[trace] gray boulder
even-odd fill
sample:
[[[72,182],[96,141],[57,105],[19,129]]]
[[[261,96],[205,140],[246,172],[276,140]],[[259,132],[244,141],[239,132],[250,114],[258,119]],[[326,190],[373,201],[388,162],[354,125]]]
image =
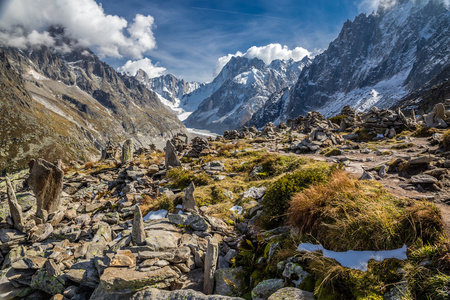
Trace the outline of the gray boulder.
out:
[[[290,287],[286,287],[279,290],[273,294],[267,299],[270,300],[289,300],[293,299],[302,300],[313,300],[313,293],[301,290],[297,288]]]
[[[63,183],[64,172],[59,168],[53,164],[42,159],[38,159],[36,160],[31,160],[29,164],[30,170],[29,183],[35,195],[37,203],[37,210],[36,215],[41,218],[45,216],[45,211],[49,214],[58,210],[61,203],[61,195]]]
[[[167,170],[169,166],[173,167],[177,167],[181,166],[181,164],[176,154],[176,150],[172,143],[171,143],[169,139],[166,144],[165,163],[165,167]]]
[[[261,282],[253,289],[251,293],[252,297],[252,300],[264,300],[268,299],[270,295],[271,295],[280,289],[284,287],[284,280],[280,279],[269,279]]]

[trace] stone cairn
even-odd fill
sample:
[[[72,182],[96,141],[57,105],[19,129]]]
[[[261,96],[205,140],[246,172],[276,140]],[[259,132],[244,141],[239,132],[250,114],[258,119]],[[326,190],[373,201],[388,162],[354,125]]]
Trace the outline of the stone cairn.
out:
[[[334,145],[340,145],[343,141],[342,137],[338,134],[334,132],[338,129],[338,125],[334,124],[328,120],[318,112],[314,111],[306,114],[306,116],[301,116],[292,122],[292,130],[301,134],[296,136],[296,139],[291,144],[290,149],[294,151],[316,151],[322,148],[330,147]]]
[[[112,142],[108,142],[108,145],[103,149],[101,158],[102,160],[113,159],[118,160],[121,158],[122,154],[122,148],[119,146],[114,146],[110,143]]]
[[[171,142],[174,147],[179,154],[183,153],[184,151],[188,149],[188,138],[186,134],[182,133],[178,133],[176,136],[171,139]]]
[[[349,131],[353,131],[355,128],[356,130],[357,118],[356,113],[352,107],[348,105],[347,105],[342,108],[342,109],[339,115],[339,116],[343,116],[345,117],[341,120],[339,132]]]
[[[187,152],[186,156],[188,157],[192,157],[199,158],[197,157],[208,155],[212,153],[209,142],[205,139],[200,137],[194,137],[196,138],[192,139],[192,144],[191,149]]]
[[[397,112],[387,109],[378,109],[377,107],[373,107],[367,112],[360,115],[361,122],[359,126],[375,134],[380,134],[384,136],[382,137],[387,137],[391,138],[401,131],[405,128],[415,129],[417,125],[415,121],[410,118],[406,118],[399,108]]]

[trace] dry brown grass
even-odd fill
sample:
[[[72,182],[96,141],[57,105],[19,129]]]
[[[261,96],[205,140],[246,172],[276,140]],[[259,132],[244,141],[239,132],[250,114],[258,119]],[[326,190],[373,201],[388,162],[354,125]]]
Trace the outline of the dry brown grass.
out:
[[[353,180],[343,171],[336,171],[326,184],[314,184],[302,192],[293,196],[289,209],[290,223],[299,229],[302,234],[311,235],[323,244],[325,248],[337,251],[354,250],[381,250],[398,248],[405,244],[412,244],[418,239],[429,242],[435,241],[444,228],[439,210],[433,204],[426,202],[416,202],[406,199],[396,198],[384,189],[379,183]]]
[[[86,170],[89,170],[95,166],[95,162],[89,162],[85,163],[84,167],[82,167]]]

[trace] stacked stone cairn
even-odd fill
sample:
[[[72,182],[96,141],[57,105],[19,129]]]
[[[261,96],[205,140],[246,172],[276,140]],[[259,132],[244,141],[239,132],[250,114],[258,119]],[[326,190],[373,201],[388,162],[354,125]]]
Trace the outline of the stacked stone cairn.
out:
[[[197,157],[208,155],[212,153],[209,142],[205,139],[200,137],[196,137],[190,142],[192,143],[191,148],[186,154],[187,157],[192,157],[199,158]]]
[[[340,145],[343,141],[342,137],[334,131],[338,130],[338,125],[334,124],[328,120],[318,112],[314,111],[306,114],[306,116],[301,116],[292,122],[292,130],[298,133],[295,140],[291,144],[290,149],[294,151],[316,151],[322,148],[332,147],[334,145]]]

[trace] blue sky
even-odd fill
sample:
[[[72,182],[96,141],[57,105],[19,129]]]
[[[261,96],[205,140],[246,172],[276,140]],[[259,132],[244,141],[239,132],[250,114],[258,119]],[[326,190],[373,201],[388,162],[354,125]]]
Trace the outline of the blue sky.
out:
[[[271,43],[277,43],[288,46],[290,50],[299,46],[311,51],[325,48],[337,35],[346,19],[353,19],[358,13],[357,3],[351,0],[338,1],[320,0],[297,1],[293,0],[233,1],[206,1],[154,0],[152,1],[126,1],[107,1],[102,3],[106,12],[122,15],[131,20],[136,13],[153,15],[156,26],[153,30],[157,44],[157,48],[148,52],[146,56],[156,63],[166,68],[168,72],[189,80],[207,81],[212,79],[215,66],[218,58],[239,51],[244,52],[252,46],[264,46]],[[116,66],[123,64],[123,60],[106,59],[106,61]]]
[[[89,47],[106,62],[119,70],[133,74],[140,66],[153,76],[165,73],[171,73],[178,77],[191,81],[209,82],[225,62],[233,55],[243,55],[249,57],[260,57],[268,63],[274,58],[292,58],[299,59],[308,53],[313,53],[327,48],[328,44],[337,36],[344,22],[348,19],[352,20],[361,12],[372,12],[380,1],[397,1],[393,0],[244,0],[211,1],[199,0],[133,0],[129,1],[117,0],[102,1],[98,0],[0,0],[0,43],[23,48],[43,44],[55,47],[55,41],[44,31],[48,25],[59,24],[66,28],[66,34],[78,40],[80,45]],[[67,51],[62,48],[58,51]]]

